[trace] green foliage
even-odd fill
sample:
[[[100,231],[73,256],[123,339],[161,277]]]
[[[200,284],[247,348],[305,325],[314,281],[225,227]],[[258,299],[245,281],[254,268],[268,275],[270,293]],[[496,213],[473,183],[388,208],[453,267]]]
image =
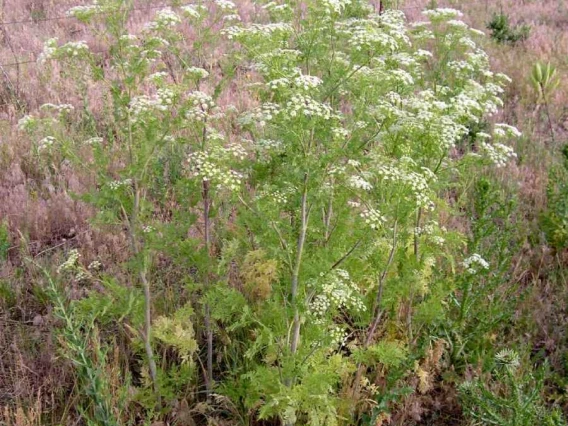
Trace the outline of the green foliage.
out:
[[[8,252],[11,246],[10,235],[8,228],[8,224],[5,222],[1,222],[0,225],[0,262],[6,261],[8,256]]]
[[[523,371],[519,366],[519,356],[512,350],[503,350],[495,356],[497,364],[493,371],[494,375],[488,383],[480,379],[464,382],[460,387],[460,396],[466,415],[474,421],[484,425],[517,426],[545,425],[550,426],[564,426],[567,425],[559,408],[555,407],[551,409],[545,406],[542,396],[546,367],[541,367],[534,373],[530,371]]]
[[[118,426],[122,424],[121,418],[126,398],[126,391],[128,387],[128,381],[126,377],[118,390],[113,388],[109,375],[109,371],[107,362],[109,347],[101,341],[98,328],[95,324],[97,313],[89,317],[78,318],[75,314],[73,305],[66,301],[60,290],[50,276],[46,272],[46,278],[48,282],[48,293],[52,301],[56,318],[63,322],[60,331],[60,339],[62,347],[62,354],[75,366],[81,391],[77,394],[82,397],[82,404],[78,409],[88,424],[107,426]]]
[[[363,362],[369,364],[379,363],[383,365],[387,368],[394,367],[399,367],[406,358],[407,356],[407,349],[399,342],[381,341],[365,349],[358,349],[353,355],[353,359],[358,362]]]
[[[467,214],[471,217],[471,233],[468,239],[468,252],[473,254],[463,263],[468,263],[465,272],[456,277],[455,292],[451,298],[453,304],[448,316],[449,321],[442,326],[449,337],[452,361],[459,367],[480,362],[485,366],[491,363],[497,349],[494,339],[500,331],[506,328],[515,310],[515,295],[518,290],[516,285],[508,281],[513,257],[524,240],[524,236],[516,224],[516,202],[514,196],[506,193],[497,183],[487,178],[473,178],[472,190],[464,201],[471,207]],[[486,264],[480,259],[487,260]]]
[[[520,41],[526,40],[529,36],[531,28],[527,24],[511,26],[508,15],[503,13],[493,14],[491,21],[487,24],[487,28],[491,31],[491,37],[499,43],[505,43],[514,44]]]
[[[126,287],[121,285],[111,278],[107,278],[100,281],[102,287],[102,291],[92,291],[87,297],[73,302],[74,314],[79,321],[87,321],[94,317],[99,325],[103,326],[107,326],[111,324],[122,323],[126,320],[134,325],[140,325],[143,321],[143,295],[136,289]]]
[[[550,170],[547,188],[547,209],[542,214],[540,220],[541,226],[545,233],[548,243],[557,249],[562,249],[568,247],[568,145],[565,145],[562,150],[562,164],[557,165]]]

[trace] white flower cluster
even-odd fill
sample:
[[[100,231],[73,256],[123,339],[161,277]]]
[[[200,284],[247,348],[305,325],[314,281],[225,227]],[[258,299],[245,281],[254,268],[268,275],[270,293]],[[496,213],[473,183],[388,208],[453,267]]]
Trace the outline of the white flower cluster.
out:
[[[91,278],[92,278],[91,274],[87,271],[83,269],[81,269],[76,273],[75,277],[74,277],[77,282],[83,282],[87,281]]]
[[[327,120],[337,117],[337,115],[333,113],[333,109],[328,105],[317,101],[309,96],[301,94],[294,94],[286,104],[285,117],[293,119],[300,115],[303,115],[308,118],[319,118]]]
[[[240,187],[244,176],[237,172],[228,168],[223,160],[227,154],[223,147],[221,149],[210,152],[199,151],[191,153],[188,157],[188,163],[190,175],[203,181],[209,181],[216,185],[218,189],[228,189],[236,192]]]
[[[517,138],[522,136],[522,133],[515,127],[507,124],[501,123],[499,123],[495,125],[494,134],[494,136],[499,137],[513,137]]]
[[[466,23],[460,20],[452,19],[445,22],[450,26],[455,28],[453,29],[467,30],[469,27]]]
[[[350,175],[348,182],[349,186],[355,189],[361,189],[365,191],[370,191],[373,187],[374,186],[361,176],[359,175],[352,175],[351,177]]]
[[[331,130],[334,139],[339,140],[346,140],[349,136],[350,134],[348,130],[342,127],[333,127]]]
[[[348,272],[338,268],[328,275],[319,286],[319,293],[313,299],[310,304],[310,308],[311,312],[319,323],[323,323],[323,319],[328,313],[341,309],[346,309],[358,312],[366,311],[366,307],[362,300],[358,286],[352,281]]]
[[[292,186],[288,186],[283,189],[267,189],[260,191],[256,198],[259,200],[268,200],[279,205],[283,205],[287,204],[291,197],[296,191]]]
[[[225,35],[230,40],[246,41],[249,40],[252,42],[260,40],[268,40],[273,37],[285,37],[293,32],[293,28],[289,23],[279,23],[257,24],[252,24],[246,27],[238,26],[233,26],[221,31],[221,34]]]
[[[349,43],[355,51],[360,51],[376,49],[382,51],[386,50],[390,51],[394,51],[398,49],[399,45],[396,39],[383,30],[377,28],[374,24],[371,26],[364,22],[360,21],[356,22],[352,22],[343,29],[342,28],[344,34],[350,34]]]
[[[239,118],[239,122],[243,125],[257,124],[262,127],[263,127],[269,122],[273,120],[281,112],[279,104],[269,103],[265,103],[260,106],[253,109],[245,114]]]
[[[198,11],[198,7],[194,5],[185,5],[180,7],[180,9],[185,16],[196,19],[200,17],[200,12]]]
[[[262,162],[269,161],[274,155],[282,152],[284,148],[282,142],[270,139],[259,139],[256,143],[250,141],[246,141],[255,146],[257,155],[257,159]]]
[[[43,50],[41,54],[40,54],[38,58],[38,62],[42,64],[49,60],[54,59],[58,49],[57,45],[58,41],[58,38],[49,38],[44,44]]]
[[[61,104],[57,105],[52,103],[47,103],[40,106],[40,110],[51,110],[56,112],[60,114],[65,113],[69,113],[73,111],[74,109],[73,105],[69,104]]]
[[[321,4],[324,10],[327,14],[338,14],[342,13],[346,6],[350,5],[351,4],[351,0],[322,0]]]
[[[101,269],[102,267],[101,261],[95,260],[89,264],[87,269],[91,271],[96,271]]]
[[[202,68],[198,67],[192,67],[194,66],[187,68],[186,73],[188,74],[193,78],[197,80],[203,79],[208,77],[209,76],[209,72]]]
[[[133,183],[132,179],[128,178],[123,180],[118,180],[112,181],[108,183],[108,187],[112,190],[117,190],[121,188],[127,188],[131,187]]]
[[[331,345],[341,347],[345,345],[348,335],[345,329],[338,325],[332,325],[328,331],[328,335],[331,339]]]
[[[428,57],[428,54],[433,55],[427,51],[420,51],[420,49],[417,53],[413,54],[402,52],[396,53],[392,55],[389,59],[397,64],[398,67],[405,67],[410,68],[418,65],[418,59],[424,57]]]
[[[432,208],[432,201],[429,194],[430,190],[429,185],[429,180],[435,179],[435,175],[427,168],[422,168],[422,174],[408,169],[415,163],[408,157],[403,157],[400,161],[402,167],[391,165],[382,165],[377,168],[377,173],[382,177],[385,182],[389,181],[402,184],[411,192],[412,196],[415,200],[418,207]]]
[[[243,146],[243,145],[235,143],[230,143],[224,147],[226,154],[232,156],[237,159],[242,161],[246,159],[248,156],[248,154],[246,150]]]
[[[419,236],[422,235],[430,235],[434,233],[436,224],[435,222],[425,223],[422,227],[416,227],[415,230],[415,235]]]
[[[517,157],[517,155],[512,147],[503,144],[498,142],[492,144],[486,141],[481,141],[479,144],[480,151],[482,151],[493,164],[498,168],[503,167],[512,159]]]
[[[128,44],[136,42],[138,39],[138,37],[136,35],[132,34],[126,34],[121,36],[120,36],[119,40],[124,43],[126,43]]]
[[[160,72],[156,72],[146,77],[147,80],[155,84],[159,84],[163,83],[168,76],[168,73],[161,71]]]
[[[487,270],[489,269],[489,263],[485,260],[478,254],[474,253],[463,261],[463,265],[467,272],[471,274],[475,274],[478,272],[479,268]]]
[[[279,152],[283,147],[282,141],[278,141],[270,139],[259,139],[256,143],[256,144],[260,150],[265,151]]]
[[[75,42],[69,42],[61,46],[57,49],[57,53],[63,56],[75,57],[89,53],[89,47],[85,41],[79,41]]]
[[[77,249],[72,249],[69,253],[66,261],[60,265],[57,269],[57,273],[62,273],[66,271],[74,269],[77,265],[80,255]]]
[[[402,12],[394,10],[389,10],[378,16],[370,15],[368,19],[351,19],[337,24],[339,34],[346,37],[353,50],[358,52],[369,51],[375,51],[392,53],[397,51],[404,46],[408,46],[410,42],[404,23],[405,18]]]
[[[203,92],[199,91],[193,91],[188,94],[188,100],[191,106],[186,112],[186,118],[190,120],[199,121],[204,121],[207,117],[209,113],[215,106],[215,104],[212,97]]]
[[[237,9],[236,4],[229,0],[214,0],[214,2],[219,9],[226,12],[235,12]]]
[[[237,14],[228,14],[230,15],[226,15],[222,18],[224,22],[237,22],[241,21],[241,17]]]
[[[440,246],[440,247],[444,245],[446,241],[443,237],[436,235],[433,236],[431,236],[430,239],[435,245]]]
[[[85,145],[93,146],[95,145],[99,145],[103,143],[103,138],[101,137],[93,137],[91,138],[90,138],[85,141],[84,142]]]
[[[288,75],[291,69],[296,69],[297,61],[301,54],[300,50],[292,49],[287,49],[278,47],[274,48],[272,46],[269,51],[262,53],[255,57],[255,61],[252,66],[253,69],[265,75],[277,76],[281,77],[283,72],[285,76]]]
[[[366,224],[370,226],[371,229],[375,230],[377,229],[386,222],[386,218],[380,214],[378,210],[371,208],[361,211],[360,215],[364,220]]]
[[[42,52],[38,58],[38,62],[42,64],[49,60],[56,59],[62,57],[76,57],[85,55],[89,53],[89,48],[85,41],[69,42],[59,47],[57,46],[58,38],[51,38],[46,41]]]
[[[145,27],[145,31],[153,31],[157,32],[166,30],[170,30],[176,27],[180,23],[182,22],[181,18],[174,11],[169,8],[165,8],[156,12],[156,16],[153,21],[146,24]]]
[[[408,87],[414,85],[414,78],[409,72],[402,69],[394,69],[389,71],[387,75],[387,79],[389,83],[396,86]]]
[[[262,6],[263,8],[264,9],[270,12],[275,15],[283,15],[292,11],[292,8],[287,4],[279,4],[273,1],[270,1],[270,2]]]
[[[489,113],[494,111],[484,111],[484,107],[478,100],[471,96],[471,93],[464,93],[460,93],[452,99],[452,106],[457,117],[462,117],[467,120],[470,120],[475,122],[479,122],[480,118],[479,118],[483,112],[487,112]]]
[[[56,141],[56,139],[55,138],[51,136],[47,136],[40,140],[38,144],[38,150],[44,150],[48,149],[52,147]]]
[[[105,9],[101,5],[97,4],[97,1],[95,0],[92,5],[86,5],[76,6],[69,9],[66,13],[67,16],[74,17],[85,22],[93,16],[97,14],[103,13]]]
[[[462,12],[458,10],[450,8],[439,8],[435,9],[427,10],[421,12],[433,22],[449,21],[463,16]]]
[[[275,90],[284,88],[287,89],[293,88],[297,90],[308,91],[312,90],[322,84],[322,81],[319,77],[302,74],[299,72],[297,77],[293,78],[284,77],[272,80],[267,83],[267,85],[270,89]]]
[[[131,122],[136,123],[143,123],[149,118],[157,119],[154,114],[159,111],[167,111],[172,105],[175,95],[173,91],[165,88],[158,89],[156,96],[151,96],[143,95],[132,98],[130,104]]]

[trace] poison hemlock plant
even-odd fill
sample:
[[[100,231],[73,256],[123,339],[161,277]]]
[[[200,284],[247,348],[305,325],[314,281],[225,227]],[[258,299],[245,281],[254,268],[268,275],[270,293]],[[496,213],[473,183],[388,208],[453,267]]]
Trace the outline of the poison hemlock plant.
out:
[[[474,175],[485,167],[503,167],[516,156],[507,142],[521,134],[514,127],[498,123],[477,134],[479,142],[456,154],[471,126],[497,113],[507,76],[490,72],[488,58],[474,40],[482,34],[463,23],[456,9],[425,10],[425,22],[409,25],[401,12],[389,9],[378,15],[366,1],[317,1],[263,4],[253,22],[241,22],[237,5],[225,0],[161,9],[139,34],[128,34],[123,16],[130,11],[125,3],[111,0],[72,9],[69,13],[89,25],[105,27],[109,58],[103,60],[84,43],[47,42],[42,60],[63,62],[86,106],[80,111],[66,105],[46,106],[38,116],[24,116],[19,125],[34,140],[34,157],[49,176],[64,162],[89,168],[98,188],[82,198],[97,209],[96,225],[128,233],[131,260],[123,266],[123,287],[132,282],[143,297],[127,315],[139,361],[149,380],[139,383],[137,397],[151,422],[171,409],[183,397],[204,403],[210,416],[229,411],[241,419],[280,419],[286,424],[335,425],[367,417],[379,418],[392,399],[408,396],[408,375],[421,375],[419,393],[429,390],[426,364],[403,371],[412,350],[429,344],[428,329],[444,320],[454,281],[494,267],[472,251],[464,255],[464,235],[446,228],[445,218],[455,208],[444,198],[448,190],[468,187],[467,169]],[[99,86],[104,105],[101,111],[93,111],[85,87],[87,76]],[[160,268],[166,264],[180,277],[164,288]],[[156,298],[174,288],[175,302],[160,308]],[[69,124],[80,115],[89,124],[78,130]],[[381,381],[392,396],[370,405],[382,393]],[[128,295],[110,287],[106,291],[125,301]]]

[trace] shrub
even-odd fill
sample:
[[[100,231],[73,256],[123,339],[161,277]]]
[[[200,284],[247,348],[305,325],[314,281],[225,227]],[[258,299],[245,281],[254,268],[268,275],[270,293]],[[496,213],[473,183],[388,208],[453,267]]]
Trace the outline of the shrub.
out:
[[[511,26],[508,15],[502,13],[494,14],[491,20],[487,25],[487,27],[491,32],[491,37],[499,43],[503,43],[514,44],[520,41],[524,41],[529,37],[530,31],[530,26],[524,24],[522,25]]]

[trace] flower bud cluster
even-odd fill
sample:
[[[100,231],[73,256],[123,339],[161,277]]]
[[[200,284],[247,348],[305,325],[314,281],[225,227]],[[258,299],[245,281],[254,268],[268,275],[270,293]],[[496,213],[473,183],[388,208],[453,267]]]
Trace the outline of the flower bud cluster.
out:
[[[253,109],[254,110],[249,111],[239,118],[239,122],[243,125],[248,125],[255,124],[263,127],[281,113],[281,109],[278,104],[270,103],[265,103],[260,106]]]
[[[108,187],[112,190],[117,190],[121,188],[128,188],[132,187],[133,182],[132,179],[128,178],[123,180],[118,180],[112,181],[108,183]]]
[[[66,261],[60,265],[57,269],[57,273],[62,273],[73,269],[77,266],[78,260],[80,257],[80,255],[77,249],[72,249],[69,253]]]
[[[230,159],[244,160],[247,154],[243,147],[236,144],[230,144],[225,147],[221,146],[212,147],[209,152],[197,151],[189,154],[187,162],[190,176],[203,181],[208,181],[215,185],[219,189],[227,189],[231,191],[237,191],[241,186],[244,175],[230,168],[229,165]]]
[[[47,103],[40,106],[40,110],[54,111],[59,114],[67,114],[73,111],[74,109],[73,105],[69,104],[60,104],[58,105],[50,103]]]
[[[361,218],[363,218],[365,222],[371,229],[376,230],[386,222],[386,218],[377,210],[372,208],[364,209],[360,214]]]
[[[167,111],[172,105],[176,94],[171,90],[166,88],[160,88],[155,96],[151,96],[143,95],[132,98],[130,105],[131,123],[143,123],[149,119],[156,119],[155,113]]]
[[[184,15],[185,16],[190,18],[199,19],[201,15],[199,10],[197,9],[204,9],[206,8],[194,5],[185,5],[180,7],[180,9]]]
[[[338,269],[328,275],[322,278],[322,282],[316,283],[319,293],[313,299],[310,305],[310,311],[321,323],[326,315],[341,309],[347,309],[356,312],[362,312],[366,310],[366,307],[362,300],[358,286],[352,281],[348,272],[344,270]]]
[[[400,166],[396,165],[380,165],[377,169],[377,174],[382,177],[384,183],[392,182],[403,185],[410,193],[412,198],[415,200],[417,207],[432,208],[432,201],[430,197],[430,193],[429,180],[435,179],[435,175],[427,168],[422,168],[421,173],[410,169],[414,163],[410,158],[405,157],[400,160]]]
[[[212,97],[203,92],[199,91],[194,91],[188,94],[188,100],[190,104],[190,108],[186,111],[186,118],[190,120],[197,121],[204,121],[207,117],[209,113],[215,106],[215,104]]]
[[[165,8],[158,11],[154,20],[146,24],[144,29],[147,31],[157,32],[174,29],[178,24],[182,22],[181,18],[174,11],[169,8]]]
[[[293,119],[302,115],[307,118],[320,118],[324,120],[329,120],[338,117],[330,106],[317,101],[309,96],[301,94],[294,94],[286,104],[286,109],[284,112],[284,118]]]
[[[293,29],[291,25],[287,23],[271,23],[267,24],[252,24],[246,27],[240,26],[232,26],[220,32],[230,40],[235,40],[243,42],[253,42],[260,39],[265,40],[269,40],[274,37],[283,38],[293,32]]]

